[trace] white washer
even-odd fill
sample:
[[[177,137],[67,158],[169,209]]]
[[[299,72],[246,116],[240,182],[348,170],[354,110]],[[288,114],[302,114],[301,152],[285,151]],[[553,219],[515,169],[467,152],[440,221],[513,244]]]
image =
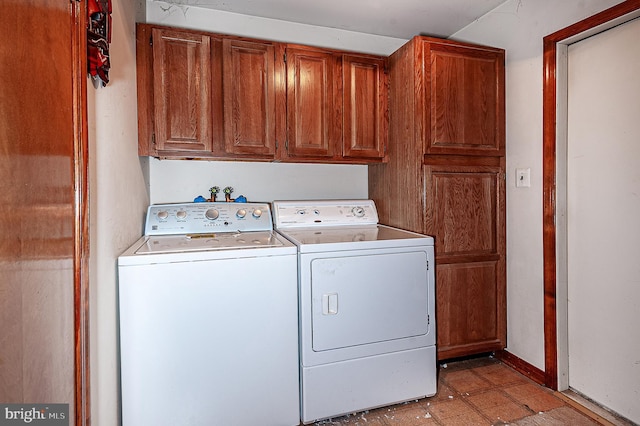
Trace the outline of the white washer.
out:
[[[145,235],[118,258],[122,409],[122,425],[127,426],[162,426],[257,425],[290,426],[299,424],[297,262],[295,246],[272,230],[270,205],[257,203],[190,203],[149,206]]]
[[[434,286],[434,250],[432,237],[378,224],[377,210],[372,200],[341,200],[337,201],[274,201],[273,207],[276,230],[296,244],[298,251],[300,330],[301,418],[304,423],[433,395],[436,391],[435,303]]]

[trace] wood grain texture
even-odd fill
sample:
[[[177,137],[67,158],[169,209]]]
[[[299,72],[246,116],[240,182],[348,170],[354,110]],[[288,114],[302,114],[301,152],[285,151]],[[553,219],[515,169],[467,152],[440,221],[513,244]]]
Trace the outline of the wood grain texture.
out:
[[[409,42],[389,57],[389,139],[387,149],[387,164],[369,165],[369,197],[375,201],[381,223],[417,232],[424,232],[424,187],[422,167],[423,150],[422,145],[422,121],[415,119],[423,105],[418,100],[421,84],[417,78],[416,71],[419,67],[420,56],[414,50],[414,45]]]
[[[434,236],[437,268],[436,280],[438,359],[444,359],[505,348],[506,342],[505,195],[503,150],[504,144],[503,76],[494,73],[504,71],[503,66],[495,66],[504,53],[497,49],[422,37],[416,37],[389,57],[390,82],[389,87],[389,138],[386,164],[369,166],[369,195],[376,203],[382,223]],[[491,137],[491,142],[476,143],[474,139],[462,139],[458,144],[434,147],[428,142],[430,135],[441,132],[440,124],[456,137],[465,137],[465,132],[484,132]],[[494,97],[488,96],[492,104],[465,100],[481,93],[488,80]],[[481,108],[479,115],[490,121],[489,130],[477,127],[486,125],[472,117],[475,108]],[[446,60],[434,69],[432,50]],[[484,58],[487,51],[493,57],[490,68]],[[435,123],[431,114],[440,115]],[[435,97],[433,79],[437,80]]]
[[[383,162],[388,129],[387,84],[384,57],[212,33],[148,24],[136,24],[139,154],[172,159],[209,159],[367,164]],[[345,59],[353,68],[348,82],[350,94],[348,121],[344,114],[345,100],[343,66]],[[347,126],[351,138],[343,138],[343,130]]]
[[[275,56],[275,47],[273,43],[225,38],[223,42],[223,55],[224,139],[227,154],[256,156],[264,158],[274,158],[276,141]]]
[[[556,159],[557,73],[557,44],[565,40],[605,24],[640,9],[640,0],[628,0],[544,37],[543,42],[543,250],[544,272],[544,328],[545,350],[545,385],[555,390],[558,388],[558,381],[556,295],[556,272],[557,268],[556,249],[556,227],[555,223],[556,209]]]
[[[143,156],[157,156],[157,150],[154,141],[154,94],[152,32],[152,26],[138,23],[136,26],[136,68],[137,90],[138,118],[138,155]]]
[[[500,49],[474,47],[437,42],[432,39],[424,38],[424,66],[427,70],[425,78],[425,99],[431,99],[429,108],[425,110],[425,125],[429,132],[425,141],[425,154],[440,154],[489,155],[504,156],[504,51]]]
[[[0,44],[0,78],[3,82],[0,100],[0,197],[0,291],[2,309],[0,333],[0,399],[4,402],[57,402],[70,404],[71,424],[86,424],[89,420],[88,303],[88,254],[86,82],[86,2],[63,2],[48,0],[26,0],[2,3],[0,17],[0,38],[12,41]],[[37,85],[35,76],[46,76],[46,83]]]
[[[487,352],[505,347],[499,335],[500,326],[496,307],[499,301],[498,289],[496,284],[497,280],[498,266],[496,262],[481,262],[440,264],[436,261],[436,272],[437,276],[436,293],[437,348],[440,359],[459,357],[470,353]]]
[[[155,132],[157,151],[173,150],[211,151],[212,139],[211,66],[210,36],[201,35],[165,29],[154,28],[152,32],[153,46],[154,104]]]
[[[340,146],[342,139],[342,113],[341,82],[339,78],[341,74],[341,65],[340,56],[334,52],[298,46],[296,47],[288,46],[286,50],[287,70],[287,114],[288,132],[287,136],[288,148],[288,156],[292,158],[300,157],[335,158],[341,154]]]
[[[344,98],[344,120],[343,153],[344,157],[383,159],[388,137],[388,81],[386,71],[386,60],[382,58],[350,55],[343,55],[342,59]]]

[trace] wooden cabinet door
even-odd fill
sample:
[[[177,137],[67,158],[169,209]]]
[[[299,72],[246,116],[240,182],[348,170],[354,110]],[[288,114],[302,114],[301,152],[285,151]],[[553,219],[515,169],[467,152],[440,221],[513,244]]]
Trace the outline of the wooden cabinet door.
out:
[[[275,82],[275,48],[273,43],[230,39],[223,39],[224,137],[226,153],[236,156],[245,156],[253,158],[271,158],[275,156],[276,138],[276,105]]]
[[[431,39],[424,42],[425,98],[424,114],[426,136],[425,141],[425,153],[432,154],[492,155],[504,156],[505,125],[504,106],[504,51],[499,49],[465,46],[436,42]]]
[[[436,257],[437,331],[438,358],[443,359],[502,349],[506,346],[505,209],[504,159],[496,157],[472,158],[444,156],[428,159],[425,166],[426,198],[426,209],[425,232],[435,236]]]
[[[299,47],[286,49],[287,76],[287,156],[294,158],[309,158],[330,159],[339,154],[337,148],[341,142],[342,134],[342,100],[340,96],[340,55],[332,52]]]
[[[387,77],[385,73],[385,60],[381,58],[347,55],[343,55],[342,65],[343,73],[344,125],[343,156],[352,158],[371,159],[380,159],[384,157],[387,138],[388,114],[387,116],[388,94]]]
[[[210,37],[190,32],[182,32],[173,30],[154,28],[152,32],[153,38],[153,78],[155,143],[157,152],[170,151],[211,152],[212,140],[211,77],[211,62]]]

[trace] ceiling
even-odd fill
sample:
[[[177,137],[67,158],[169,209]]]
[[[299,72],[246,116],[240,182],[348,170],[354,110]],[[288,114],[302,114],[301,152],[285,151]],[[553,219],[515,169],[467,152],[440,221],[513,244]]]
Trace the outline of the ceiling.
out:
[[[194,6],[254,16],[379,35],[407,39],[419,34],[444,38],[448,37],[504,2],[504,0],[328,0],[164,0],[170,3],[183,6]]]

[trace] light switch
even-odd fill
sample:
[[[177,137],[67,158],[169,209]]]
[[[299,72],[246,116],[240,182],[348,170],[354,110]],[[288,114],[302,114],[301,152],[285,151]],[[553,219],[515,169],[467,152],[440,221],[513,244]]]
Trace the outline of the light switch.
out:
[[[516,171],[516,187],[529,187],[531,186],[530,177],[530,168],[517,168]]]

